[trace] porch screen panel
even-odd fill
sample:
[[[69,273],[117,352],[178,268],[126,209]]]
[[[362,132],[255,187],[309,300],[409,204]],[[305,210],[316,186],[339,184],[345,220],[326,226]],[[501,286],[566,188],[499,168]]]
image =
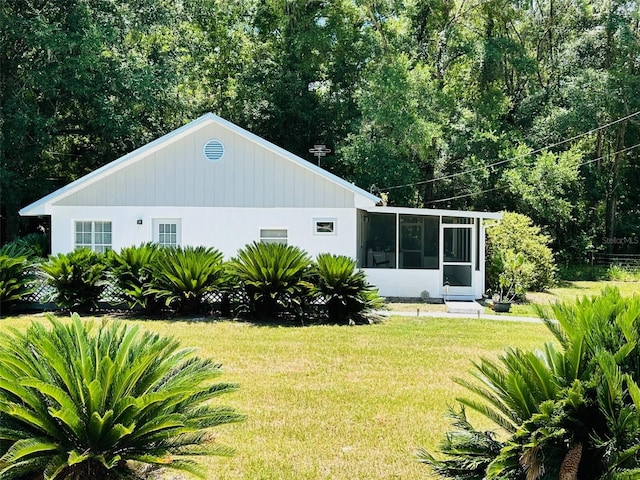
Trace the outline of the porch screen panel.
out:
[[[453,287],[468,287],[472,285],[472,271],[471,266],[465,265],[444,265],[443,269],[444,281]]]
[[[364,237],[365,253],[365,268],[396,268],[396,218],[395,214],[390,214],[368,213],[365,217]]]
[[[453,217],[446,216],[442,217],[442,223],[445,224],[471,224],[475,223],[473,218],[459,217]]]
[[[423,217],[424,229],[424,247],[423,268],[428,269],[439,269],[440,229],[440,221],[439,217],[430,217]]]
[[[451,262],[470,263],[471,261],[472,229],[468,228],[446,228],[444,231],[444,262]]]
[[[439,217],[411,215],[400,215],[400,268],[405,269],[439,269]]]

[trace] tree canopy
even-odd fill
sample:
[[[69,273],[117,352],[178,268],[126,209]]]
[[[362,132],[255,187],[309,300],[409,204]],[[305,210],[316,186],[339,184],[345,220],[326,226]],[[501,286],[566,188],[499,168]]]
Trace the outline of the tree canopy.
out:
[[[607,237],[640,235],[640,100],[638,3],[625,0],[543,0],[535,2],[504,0],[248,0],[243,2],[146,0],[113,2],[90,0],[8,0],[0,6],[2,21],[0,60],[0,177],[3,242],[18,236],[22,227],[16,212],[27,203],[210,110],[313,162],[309,147],[324,142],[334,153],[322,166],[368,190],[374,185],[396,205],[443,208],[512,210],[529,215],[551,236],[552,246],[568,259],[579,260],[587,246],[603,246]]]

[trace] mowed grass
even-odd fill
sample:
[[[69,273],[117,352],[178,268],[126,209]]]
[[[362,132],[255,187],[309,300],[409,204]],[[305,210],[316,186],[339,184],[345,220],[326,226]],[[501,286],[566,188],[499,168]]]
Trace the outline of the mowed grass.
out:
[[[248,417],[244,423],[223,426],[217,430],[220,442],[235,447],[238,452],[232,458],[207,458],[210,479],[265,479],[284,480],[321,479],[423,479],[430,471],[415,460],[415,448],[420,447],[434,448],[450,424],[444,416],[447,406],[464,390],[451,381],[454,376],[469,377],[470,362],[484,356],[494,357],[509,345],[533,349],[552,339],[542,324],[489,321],[394,317],[380,324],[354,327],[339,326],[275,327],[228,321],[140,321],[144,327],[180,339],[183,345],[198,347],[200,355],[211,357],[223,364],[224,373],[220,380],[240,383],[240,390],[219,399],[222,404],[231,405]],[[24,328],[32,318],[40,322],[41,316],[2,319],[0,325]]]
[[[640,294],[640,282],[604,281],[565,281],[556,287],[550,289],[546,292],[527,292],[527,303],[512,306],[512,314],[517,315],[531,316],[536,317],[535,305],[539,305],[543,307],[547,307],[558,302],[568,302],[573,303],[576,299],[584,297],[592,297],[600,294],[605,287],[610,287],[617,288],[622,296],[631,296],[636,294]]]
[[[502,316],[512,316],[537,317],[536,305],[545,308],[558,302],[574,302],[579,298],[599,295],[606,286],[617,288],[623,296],[631,296],[635,294],[640,294],[640,282],[606,281],[562,281],[560,285],[545,292],[528,292],[526,298],[528,302],[513,304],[509,313],[497,313],[487,307],[484,313]],[[446,307],[442,304],[412,303],[391,303],[387,306],[392,311],[417,313],[417,310],[424,312],[446,312]]]
[[[613,287],[619,289],[622,296],[630,296],[636,294],[640,294],[640,282],[606,281],[563,281],[556,287],[552,288],[547,292],[531,292],[527,293],[527,299],[531,302],[546,305],[560,301],[573,301],[584,296],[590,297],[600,294],[605,287]]]

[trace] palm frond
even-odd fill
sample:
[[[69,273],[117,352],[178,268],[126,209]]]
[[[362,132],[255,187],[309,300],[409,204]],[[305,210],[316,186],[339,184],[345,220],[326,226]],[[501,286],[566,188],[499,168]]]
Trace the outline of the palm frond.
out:
[[[181,349],[177,341],[118,322],[104,322],[98,326],[74,315],[71,322],[63,323],[52,317],[50,330],[35,323],[22,335],[0,334],[0,358],[8,361],[0,365],[0,437],[9,445],[0,462],[3,466],[0,478],[16,478],[25,473],[40,472],[52,479],[62,475],[85,478],[89,470],[94,479],[131,476],[128,460],[138,460],[146,455],[157,460],[161,456],[171,455],[170,467],[180,467],[186,456],[197,453],[198,449],[191,441],[202,440],[201,452],[217,450],[209,431],[214,426],[244,419],[232,409],[211,403],[215,397],[235,389],[236,385],[212,382],[220,373],[219,365],[207,359],[193,358],[193,349]],[[185,465],[191,469],[192,465],[187,458]]]

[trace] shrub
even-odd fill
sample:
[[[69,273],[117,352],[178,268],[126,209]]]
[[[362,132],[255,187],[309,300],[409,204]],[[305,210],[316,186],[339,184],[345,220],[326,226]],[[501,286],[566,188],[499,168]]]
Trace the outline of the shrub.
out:
[[[559,265],[558,267],[557,278],[566,281],[593,281],[608,280],[607,267],[586,265]]]
[[[640,268],[626,267],[622,267],[617,265],[613,265],[607,268],[606,275],[606,279],[611,281],[632,282],[640,282]]]
[[[8,243],[1,248],[0,249],[0,255],[6,255],[13,257],[23,256],[32,259],[45,257],[49,247],[49,239],[46,234],[32,233]]]
[[[44,274],[47,283],[54,288],[53,301],[59,306],[66,309],[85,312],[97,306],[106,284],[105,279],[105,266],[102,255],[87,249],[80,249],[73,252],[49,257],[48,261],[42,264],[40,268]]]
[[[548,246],[551,238],[541,233],[540,228],[533,225],[531,219],[524,215],[515,213],[505,212],[501,222],[487,229],[487,285],[498,285],[501,271],[495,266],[500,265],[499,257],[504,255],[507,250],[511,250],[516,253],[522,253],[526,261],[534,265],[530,288],[537,291],[542,291],[554,285],[556,269],[552,251]]]
[[[368,282],[366,276],[362,270],[356,269],[356,262],[349,257],[329,254],[320,254],[316,260],[312,293],[322,297],[325,302],[330,320],[338,322],[359,321],[365,320],[367,313],[374,309],[384,307],[384,302],[375,289]]]
[[[119,478],[141,478],[141,466],[184,470],[204,477],[204,473],[189,456],[227,454],[230,450],[213,444],[211,428],[221,424],[239,421],[242,417],[229,408],[216,406],[209,402],[212,398],[235,389],[236,385],[212,382],[220,373],[220,366],[211,360],[194,357],[192,349],[180,349],[177,341],[116,322],[105,322],[98,326],[81,320],[74,314],[71,322],[63,323],[49,316],[51,329],[34,322],[25,333],[16,332],[0,335],[0,425],[0,478],[13,479],[34,478],[80,480],[105,480]]]
[[[137,246],[124,248],[119,252],[111,250],[106,253],[105,262],[108,267],[108,277],[122,293],[123,298],[128,304],[130,308],[140,307],[144,312],[151,313],[158,311],[161,305],[154,294],[150,293],[147,286],[152,278],[152,266],[158,250],[157,244],[148,243]]]
[[[276,243],[259,243],[255,242],[238,251],[237,257],[230,262],[231,273],[235,276],[247,292],[250,304],[249,309],[251,314],[268,317],[273,316],[277,311],[294,312],[299,312],[304,298],[309,292],[311,285],[307,279],[312,262],[306,252],[297,247]]]
[[[475,394],[475,398],[457,399],[462,407],[457,413],[456,431],[448,433],[440,448],[447,458],[438,460],[424,450],[419,454],[422,461],[429,464],[440,474],[451,478],[488,479],[569,479],[636,478],[640,468],[640,389],[640,297],[623,299],[617,290],[606,288],[598,298],[578,300],[575,304],[557,304],[552,308],[556,322],[545,317],[544,322],[556,338],[560,348],[549,342],[542,351],[527,352],[510,348],[497,361],[484,359],[477,363],[473,372],[474,381],[456,380],[460,384]],[[500,433],[478,431],[466,419],[464,407],[474,410],[498,426]]]
[[[167,306],[180,313],[197,313],[208,307],[205,301],[205,295],[220,289],[225,280],[225,275],[223,267],[222,254],[213,248],[199,247],[178,247],[176,248],[163,248],[158,251],[152,265],[151,279],[148,285],[148,294],[154,295],[163,300]]]
[[[532,282],[535,266],[526,260],[524,255],[520,252],[516,253],[512,250],[501,251],[499,255],[493,255],[491,259],[493,269],[499,272],[496,285],[493,285],[493,293],[497,295],[494,299],[500,302],[509,303],[516,299],[524,299],[527,291]]]
[[[32,263],[24,256],[13,257],[0,254],[0,314],[8,310],[24,297],[35,290],[34,283],[35,277]]]

